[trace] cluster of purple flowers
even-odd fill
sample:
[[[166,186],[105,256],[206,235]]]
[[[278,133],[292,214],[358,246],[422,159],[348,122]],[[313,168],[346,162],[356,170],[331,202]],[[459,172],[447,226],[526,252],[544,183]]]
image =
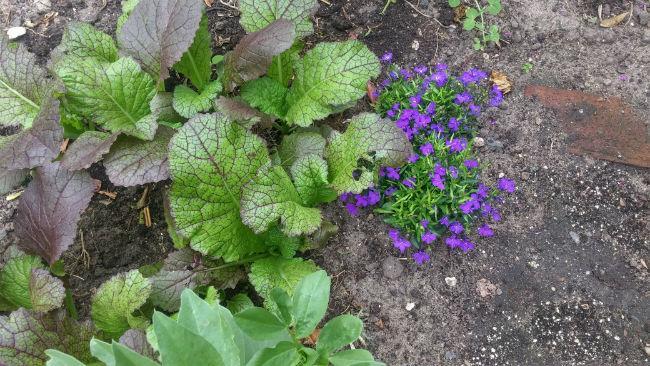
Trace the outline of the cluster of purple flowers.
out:
[[[380,192],[376,189],[369,189],[364,193],[360,194],[344,193],[338,199],[345,204],[346,209],[350,215],[355,216],[359,215],[359,209],[375,206],[381,199]]]

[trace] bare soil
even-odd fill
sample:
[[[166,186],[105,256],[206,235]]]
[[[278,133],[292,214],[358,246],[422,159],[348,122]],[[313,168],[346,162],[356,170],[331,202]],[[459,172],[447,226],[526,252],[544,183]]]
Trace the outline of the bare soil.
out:
[[[601,29],[596,22],[598,4],[603,4],[603,18],[630,10],[629,2],[590,0],[565,1],[503,0],[504,12],[496,18],[504,37],[501,48],[491,47],[484,53],[471,50],[472,36],[453,23],[453,13],[444,0],[397,1],[381,16],[384,0],[324,0],[315,18],[316,31],[308,42],[359,38],[378,54],[391,50],[402,64],[447,62],[456,71],[473,66],[505,72],[515,85],[503,107],[486,115],[480,135],[487,141],[480,157],[490,164],[483,177],[493,183],[501,173],[517,179],[518,191],[507,203],[503,222],[496,227],[496,237],[481,240],[476,251],[463,255],[438,246],[431,263],[420,268],[394,251],[386,237],[387,225],[370,212],[357,218],[349,217],[338,203],[326,208],[326,215],[341,228],[326,248],[308,254],[334,277],[330,314],[351,312],[365,319],[364,341],[379,359],[390,365],[648,365],[650,361],[646,348],[650,343],[650,287],[647,267],[650,262],[650,169],[602,161],[568,152],[570,141],[557,114],[523,93],[526,85],[537,84],[623,98],[643,121],[650,121],[650,29],[648,25],[649,2],[636,0],[633,19],[612,29]],[[80,236],[66,257],[69,272],[79,277],[73,285],[76,300],[83,308],[94,288],[110,275],[161,259],[170,248],[161,209],[161,183],[150,196],[154,227],[143,228],[134,207],[143,190],[106,188],[118,192],[118,199],[108,204],[105,197],[96,196],[80,225],[90,266],[84,268]],[[44,62],[50,50],[59,42],[64,25],[71,20],[85,19],[110,32],[119,13],[119,1],[52,0],[50,10],[58,12],[47,27],[40,25],[23,40]],[[235,11],[216,3],[208,13],[218,52],[231,48],[243,34]],[[48,12],[34,12],[33,0],[1,0],[0,22],[13,26],[40,19]],[[12,220],[17,201],[0,200],[0,242],[12,243]],[[533,63],[532,72],[522,72],[523,63]],[[101,179],[101,166],[92,174]],[[332,121],[340,125],[344,117],[335,117]],[[369,108],[364,100],[356,109]]]

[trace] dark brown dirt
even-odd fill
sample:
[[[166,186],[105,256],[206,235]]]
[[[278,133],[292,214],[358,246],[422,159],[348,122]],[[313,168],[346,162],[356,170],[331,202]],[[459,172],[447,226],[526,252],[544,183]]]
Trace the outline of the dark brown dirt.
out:
[[[421,268],[404,258],[397,258],[386,237],[387,227],[373,214],[351,219],[337,203],[327,207],[326,214],[341,230],[326,248],[309,254],[334,277],[330,314],[350,312],[366,320],[365,341],[378,358],[390,365],[647,365],[650,360],[644,348],[650,343],[650,290],[647,266],[650,262],[650,171],[570,154],[568,139],[558,115],[522,93],[526,85],[537,84],[623,98],[644,122],[650,120],[648,68],[650,61],[650,29],[636,15],[648,10],[639,0],[632,22],[608,30],[596,26],[597,6],[602,3],[604,18],[628,10],[629,4],[612,0],[550,1],[522,0],[503,1],[505,10],[497,19],[503,34],[502,48],[489,48],[486,53],[471,51],[472,36],[452,23],[452,12],[443,0],[419,1],[419,12],[400,0],[380,16],[384,0],[330,0],[331,6],[323,2],[315,18],[316,32],[309,42],[357,37],[378,54],[391,49],[400,63],[445,62],[458,71],[471,66],[504,71],[515,84],[502,109],[488,113],[480,134],[487,142],[480,157],[490,164],[483,178],[493,182],[501,173],[516,178],[519,189],[508,204],[496,236],[480,242],[477,250],[464,256],[439,246],[431,263]],[[79,277],[77,297],[84,304],[93,288],[112,274],[160,259],[169,248],[159,200],[161,187],[156,187],[150,203],[155,216],[153,229],[140,226],[134,206],[142,189],[117,190],[118,200],[105,207],[98,195],[80,223],[93,266],[82,270],[79,238],[68,256]],[[44,56],[58,43],[63,25],[71,18],[78,19],[84,2],[53,1],[61,22],[24,37],[33,52]],[[211,28],[220,52],[231,48],[242,35],[235,12],[216,3],[209,13]],[[11,242],[12,217],[16,201],[0,201],[0,240]],[[118,1],[110,1],[94,18],[101,28],[110,32],[119,11]],[[14,9],[10,22],[24,23],[24,11]],[[492,285],[490,294],[482,298],[477,288],[488,281]],[[529,74],[521,70],[524,63],[535,65]],[[456,278],[455,286],[448,285],[444,278]],[[21,9],[21,0],[10,0]]]

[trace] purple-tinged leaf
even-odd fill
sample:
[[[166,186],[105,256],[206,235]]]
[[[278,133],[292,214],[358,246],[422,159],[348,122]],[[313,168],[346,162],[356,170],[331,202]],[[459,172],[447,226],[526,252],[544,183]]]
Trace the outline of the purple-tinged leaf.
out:
[[[156,359],[156,352],[147,341],[146,334],[143,330],[135,329],[131,329],[127,331],[120,337],[119,342],[124,345],[128,347],[134,351],[144,356],[152,359]]]
[[[145,141],[130,137],[122,136],[113,145],[109,153],[104,160],[104,165],[106,169],[106,173],[112,183],[118,186],[132,186],[161,181],[169,178],[169,170],[167,146],[175,131],[169,127],[160,126],[157,131],[156,135],[152,141]]]
[[[144,70],[151,74],[159,82],[169,77],[169,68],[173,66],[189,48],[192,43],[202,16],[203,2],[196,0],[150,0],[148,1],[140,1],[126,21],[118,34],[118,41],[121,51],[133,57],[140,63]]]
[[[76,235],[78,221],[82,213],[88,205],[95,189],[94,181],[86,171],[69,172],[62,167],[59,161],[37,168],[34,173],[34,178],[21,197],[15,222],[15,228],[21,250],[39,255],[47,261],[51,266],[73,242]]]
[[[249,129],[255,124],[260,123],[265,128],[270,128],[273,121],[272,117],[261,112],[251,107],[245,101],[238,99],[225,97],[221,96],[215,102],[216,109],[243,127]]]
[[[22,131],[16,134],[5,137],[0,137],[0,168],[15,170],[18,169],[27,169],[42,165],[54,159],[58,155],[61,144],[63,140],[63,130],[59,123],[60,118],[59,109],[59,101],[53,98],[48,98],[44,103],[34,121],[31,128]]]
[[[115,133],[113,134],[97,131],[86,131],[79,136],[69,147],[61,160],[63,167],[71,171],[79,170],[88,168],[94,163],[100,160],[102,156],[109,152],[110,148],[117,138],[119,134]]]
[[[48,349],[56,349],[71,355],[83,362],[90,363],[93,359],[89,351],[89,342],[95,332],[90,322],[79,323],[69,318],[65,318],[62,311],[43,314],[34,313],[22,308],[13,312],[8,316],[0,316],[0,364],[4,365],[19,366],[43,365],[48,359],[44,352]]]
[[[18,186],[25,178],[29,173],[29,169],[24,169],[12,170],[0,168],[0,195],[4,194],[12,190]]]
[[[149,278],[153,287],[152,292],[149,298],[154,305],[168,312],[175,312],[179,310],[181,298],[181,292],[186,288],[194,289],[197,285],[196,280],[196,272],[189,270],[183,270],[173,271],[161,270],[159,273]]]
[[[31,306],[34,311],[41,312],[47,312],[51,310],[56,309],[62,306],[65,295],[65,289],[61,280],[52,276],[49,271],[42,269],[32,269],[29,284],[29,290],[31,302]]]
[[[227,91],[231,91],[238,85],[242,84],[243,82],[255,79],[265,74],[272,62],[273,57],[290,48],[293,43],[295,36],[295,27],[290,21],[284,20],[277,20],[266,27],[256,32],[246,35],[233,50],[226,55],[224,62],[224,86]]]

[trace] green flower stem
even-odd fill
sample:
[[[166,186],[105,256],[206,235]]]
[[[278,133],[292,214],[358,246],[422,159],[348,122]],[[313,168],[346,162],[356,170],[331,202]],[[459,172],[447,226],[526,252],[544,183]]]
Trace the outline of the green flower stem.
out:
[[[199,273],[211,271],[215,271],[227,268],[241,265],[253,262],[257,260],[269,257],[271,256],[268,254],[260,254],[258,255],[257,255],[246,258],[236,261],[224,264],[219,266],[208,268],[198,271],[196,272]]]

